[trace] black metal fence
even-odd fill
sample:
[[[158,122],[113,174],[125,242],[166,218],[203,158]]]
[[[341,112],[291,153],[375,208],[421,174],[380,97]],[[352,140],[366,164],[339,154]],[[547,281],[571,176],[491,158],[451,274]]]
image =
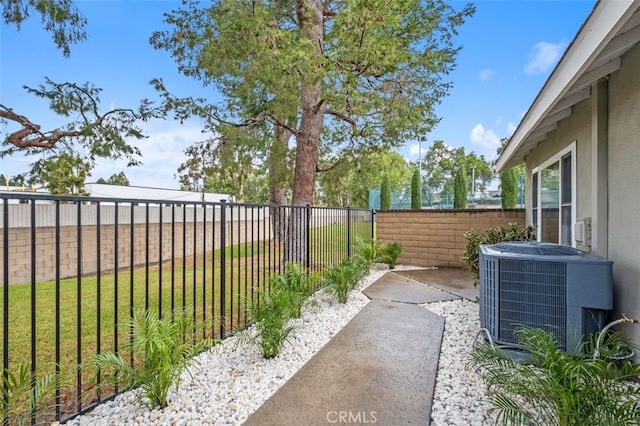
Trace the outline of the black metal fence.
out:
[[[22,193],[4,193],[0,195],[3,219],[0,241],[0,271],[2,275],[1,331],[4,390],[9,390],[5,380],[22,366],[29,368],[32,389],[40,377],[50,375],[59,380],[51,405],[53,409],[37,419],[59,420],[71,417],[113,396],[90,391],[96,386],[93,377],[77,367],[101,351],[123,352],[123,345],[130,339],[129,320],[137,310],[153,310],[161,317],[179,309],[188,311],[195,323],[193,337],[225,338],[232,331],[245,325],[248,320],[248,306],[260,290],[268,289],[271,275],[285,272],[287,261],[296,261],[316,271],[331,267],[350,255],[356,238],[372,239],[374,231],[374,212],[369,210],[221,203],[52,196]],[[6,423],[9,401],[5,391],[2,405]],[[32,424],[36,422],[36,416],[26,413]]]

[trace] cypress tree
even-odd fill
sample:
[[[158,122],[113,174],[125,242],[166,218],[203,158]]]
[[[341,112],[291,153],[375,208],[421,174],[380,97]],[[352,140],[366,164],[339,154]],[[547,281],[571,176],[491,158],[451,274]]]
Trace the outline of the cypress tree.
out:
[[[516,207],[517,191],[517,174],[515,168],[510,168],[501,174],[502,207],[502,208],[507,209],[511,209]]]
[[[411,187],[411,209],[422,209],[422,193],[421,189],[422,183],[421,181],[420,170],[416,170],[412,176]]]
[[[390,209],[391,205],[391,192],[390,179],[388,175],[385,175],[382,180],[381,184],[380,197],[380,209],[385,210]]]
[[[467,182],[467,177],[465,168],[462,164],[456,172],[454,179],[454,209],[462,209],[466,208],[467,204],[467,197],[468,193]]]

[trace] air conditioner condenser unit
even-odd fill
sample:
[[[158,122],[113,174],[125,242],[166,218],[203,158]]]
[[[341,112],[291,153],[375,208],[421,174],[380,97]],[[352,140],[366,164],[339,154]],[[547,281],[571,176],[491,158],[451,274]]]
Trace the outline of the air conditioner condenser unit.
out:
[[[590,253],[586,253],[571,247],[558,244],[535,242],[506,242],[480,246],[480,318],[482,327],[488,330],[494,342],[501,345],[517,347],[516,331],[518,327],[532,327],[545,329],[555,335],[562,350],[573,355],[589,335],[600,332],[606,324],[607,314],[613,308],[612,261]]]

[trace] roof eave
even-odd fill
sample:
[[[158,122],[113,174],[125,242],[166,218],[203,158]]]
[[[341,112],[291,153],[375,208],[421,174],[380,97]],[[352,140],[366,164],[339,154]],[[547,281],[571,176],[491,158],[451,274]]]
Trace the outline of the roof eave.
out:
[[[570,91],[572,87],[603,50],[637,8],[640,2],[636,1],[598,1],[593,10],[536,97],[532,104],[512,136],[509,143],[496,161],[496,171],[500,172],[524,161],[527,154],[531,149],[525,146],[525,142],[552,110],[557,103]]]

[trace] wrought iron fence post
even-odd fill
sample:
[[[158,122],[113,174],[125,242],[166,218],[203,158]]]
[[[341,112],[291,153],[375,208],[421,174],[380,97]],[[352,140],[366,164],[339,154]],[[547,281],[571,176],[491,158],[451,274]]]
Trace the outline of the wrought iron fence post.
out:
[[[220,222],[220,338],[224,338],[226,334],[226,294],[225,290],[226,284],[226,200],[221,200],[220,209],[221,209]],[[195,250],[195,244],[194,246],[194,252]]]
[[[305,208],[306,218],[306,225],[305,223],[306,231],[306,267],[308,271],[311,265],[311,255],[310,251],[311,231],[310,227],[311,215],[311,207],[308,203]]]
[[[2,417],[2,425],[9,425],[8,409],[9,409],[8,389],[7,389],[9,365],[9,218],[8,199],[4,199],[3,202],[3,267],[3,373],[3,386]]]
[[[351,208],[347,206],[347,257],[351,259]]]

